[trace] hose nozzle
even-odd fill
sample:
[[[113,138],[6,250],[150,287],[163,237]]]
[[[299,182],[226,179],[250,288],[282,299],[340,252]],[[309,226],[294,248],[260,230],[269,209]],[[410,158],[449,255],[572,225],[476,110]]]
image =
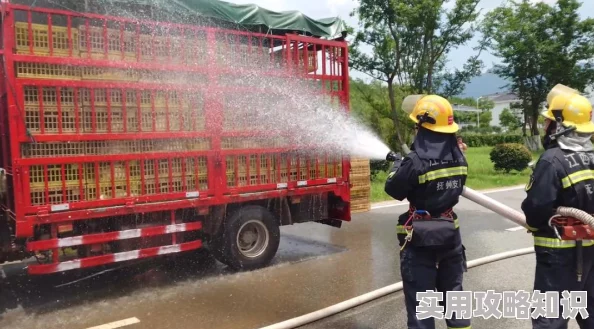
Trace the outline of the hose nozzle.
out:
[[[392,161],[392,162],[397,160],[398,158],[397,154],[396,154],[393,152],[389,152],[386,157],[386,161]]]

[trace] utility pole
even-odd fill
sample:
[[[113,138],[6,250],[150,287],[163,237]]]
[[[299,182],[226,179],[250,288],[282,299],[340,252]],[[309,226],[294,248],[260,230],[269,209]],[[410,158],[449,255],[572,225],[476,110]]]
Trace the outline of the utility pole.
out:
[[[481,127],[480,126],[480,112],[481,112],[479,108],[479,100],[485,97],[482,96],[480,97],[478,97],[476,101],[476,109],[480,111],[477,112],[477,128]]]

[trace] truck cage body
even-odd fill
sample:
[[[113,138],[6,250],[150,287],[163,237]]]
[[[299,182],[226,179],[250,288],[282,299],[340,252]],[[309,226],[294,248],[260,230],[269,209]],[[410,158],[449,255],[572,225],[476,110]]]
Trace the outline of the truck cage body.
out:
[[[1,165],[6,173],[6,191],[1,203],[13,237],[27,252],[48,258],[28,267],[29,274],[46,274],[202,248],[201,230],[206,226],[200,218],[211,215],[214,207],[253,201],[316,195],[340,199],[341,207],[327,210],[330,218],[350,221],[349,158],[320,154],[305,156],[283,139],[252,131],[233,116],[235,101],[245,95],[276,97],[264,89],[234,85],[234,79],[262,67],[271,67],[262,73],[272,79],[298,75],[320,84],[320,91],[339,104],[339,110],[348,111],[348,59],[346,42],[289,34],[281,36],[163,22],[150,21],[20,5],[2,2],[2,48],[4,81],[0,83],[3,99],[0,103]],[[77,251],[77,257],[63,261],[59,254],[67,248]],[[125,242],[144,240],[135,247]]]

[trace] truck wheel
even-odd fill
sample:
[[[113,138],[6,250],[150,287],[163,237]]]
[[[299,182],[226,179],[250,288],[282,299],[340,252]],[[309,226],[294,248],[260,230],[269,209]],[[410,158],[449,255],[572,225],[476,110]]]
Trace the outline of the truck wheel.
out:
[[[223,233],[222,233],[215,236],[212,236],[209,241],[208,246],[208,250],[215,259],[222,263],[226,265],[228,265],[225,257],[224,246],[224,238]],[[221,228],[222,231],[225,228]]]
[[[280,231],[278,222],[272,213],[260,206],[248,206],[238,210],[229,217],[223,229],[222,239],[217,241],[218,249],[222,254],[219,260],[232,268],[236,270],[254,270],[268,265],[274,257],[278,249],[280,241]],[[213,254],[217,256],[218,252]]]

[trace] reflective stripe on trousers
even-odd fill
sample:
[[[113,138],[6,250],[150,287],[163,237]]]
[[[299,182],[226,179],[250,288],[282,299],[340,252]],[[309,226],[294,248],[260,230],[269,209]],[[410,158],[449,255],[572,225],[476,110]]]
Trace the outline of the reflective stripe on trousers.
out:
[[[397,234],[407,234],[406,229],[405,231],[404,225],[398,224],[396,228],[397,230]],[[459,228],[459,222],[457,218],[456,220],[455,218],[454,223],[456,229]]]
[[[534,246],[544,247],[549,248],[571,248],[576,247],[576,241],[572,240],[560,240],[557,238],[550,238],[534,236]],[[587,247],[594,246],[594,240],[582,240],[582,246]]]

